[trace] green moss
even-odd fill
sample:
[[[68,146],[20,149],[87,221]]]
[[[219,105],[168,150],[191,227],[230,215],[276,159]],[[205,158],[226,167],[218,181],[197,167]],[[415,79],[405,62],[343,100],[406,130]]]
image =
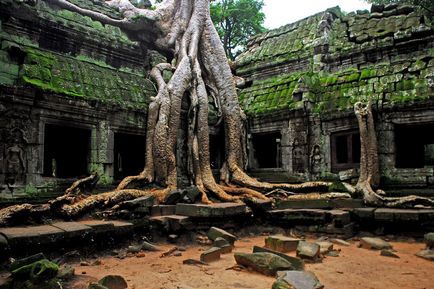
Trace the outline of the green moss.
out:
[[[373,69],[363,69],[361,72],[360,76],[360,80],[361,80],[374,77],[376,76],[376,71]]]

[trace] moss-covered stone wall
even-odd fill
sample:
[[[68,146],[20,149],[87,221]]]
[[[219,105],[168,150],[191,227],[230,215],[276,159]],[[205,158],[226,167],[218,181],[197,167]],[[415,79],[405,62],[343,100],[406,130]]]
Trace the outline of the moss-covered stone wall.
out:
[[[241,90],[240,101],[248,115],[254,116],[268,113],[278,110],[288,110],[300,108],[307,102],[312,111],[318,113],[351,110],[354,103],[359,100],[371,99],[380,106],[410,103],[433,99],[434,73],[434,29],[430,20],[413,7],[390,5],[383,10],[361,11],[345,15],[337,7],[258,36],[251,40],[248,50],[237,59],[237,74],[252,82],[251,86]]]

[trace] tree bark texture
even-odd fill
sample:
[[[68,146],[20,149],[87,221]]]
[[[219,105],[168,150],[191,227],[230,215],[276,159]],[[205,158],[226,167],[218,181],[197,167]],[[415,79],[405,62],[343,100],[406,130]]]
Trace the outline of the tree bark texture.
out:
[[[371,102],[369,100],[367,103],[357,102],[354,107],[355,112],[358,122],[360,134],[361,146],[360,173],[359,179],[356,186],[356,191],[362,194],[364,200],[367,205],[389,207],[399,207],[406,208],[413,207],[418,205],[430,207],[434,207],[434,200],[424,197],[413,195],[402,197],[386,197],[385,192],[380,190],[374,191],[374,188],[378,188],[380,181],[380,174],[378,156],[378,147]]]

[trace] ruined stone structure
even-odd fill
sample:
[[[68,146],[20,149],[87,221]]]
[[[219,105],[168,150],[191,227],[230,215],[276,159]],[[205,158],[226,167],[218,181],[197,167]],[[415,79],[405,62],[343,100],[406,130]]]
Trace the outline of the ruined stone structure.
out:
[[[144,167],[144,145],[147,108],[150,96],[155,94],[155,87],[147,77],[151,55],[145,47],[140,47],[117,28],[103,25],[86,17],[64,10],[54,10],[41,0],[35,5],[32,1],[17,1],[1,0],[0,5],[1,28],[0,33],[0,189],[6,192],[10,189],[27,185],[27,189],[55,186],[64,180],[87,175],[92,171],[98,171],[104,184],[128,175],[135,174]],[[93,10],[106,9],[95,1],[74,1]],[[114,15],[116,11],[103,11]]]
[[[371,98],[375,104],[383,184],[425,185],[434,183],[434,103],[433,99],[434,71],[434,30],[428,19],[408,6],[387,6],[384,10],[374,6],[373,11],[344,14],[337,7],[253,38],[246,52],[238,59],[236,74],[245,78],[246,86],[240,90],[240,101],[248,116],[249,169],[258,176],[270,180],[297,181],[330,178],[357,176],[360,148],[357,123],[352,106],[358,100]],[[65,10],[55,10],[44,2],[0,0],[0,192],[9,192],[17,188],[44,189],[96,171],[101,175],[102,183],[109,184],[114,180],[139,173],[143,167],[147,109],[150,97],[156,94],[155,86],[147,77],[148,70],[162,57],[133,41],[118,29]],[[222,126],[215,112],[209,119],[211,135],[211,163],[214,168],[220,168],[223,151]],[[116,12],[100,5],[98,1],[73,0],[78,5],[116,17]],[[209,108],[214,111],[211,99]]]
[[[240,92],[240,100],[249,118],[249,166],[257,176],[272,180],[293,179],[298,180],[335,178],[348,179],[357,176],[360,158],[360,143],[358,127],[353,108],[355,102],[371,99],[374,104],[382,180],[382,185],[419,186],[433,185],[434,109],[434,31],[430,20],[409,6],[372,6],[372,12],[360,11],[346,15],[337,7],[257,36],[251,40],[247,51],[237,59],[237,75],[245,78],[247,84]]]

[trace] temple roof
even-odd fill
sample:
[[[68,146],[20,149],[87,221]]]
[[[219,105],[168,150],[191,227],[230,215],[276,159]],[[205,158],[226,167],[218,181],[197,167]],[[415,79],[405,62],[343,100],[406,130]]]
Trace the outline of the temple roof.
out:
[[[371,11],[360,11],[344,14],[338,6],[325,11],[254,37],[250,41],[246,51],[236,59],[236,73],[247,80],[251,85],[240,91],[240,101],[248,115],[257,115],[275,111],[310,107],[315,112],[351,109],[356,101],[370,99],[383,105],[406,104],[414,101],[433,99],[434,55],[434,27],[428,18],[411,6],[394,4],[383,6],[373,6]]]

